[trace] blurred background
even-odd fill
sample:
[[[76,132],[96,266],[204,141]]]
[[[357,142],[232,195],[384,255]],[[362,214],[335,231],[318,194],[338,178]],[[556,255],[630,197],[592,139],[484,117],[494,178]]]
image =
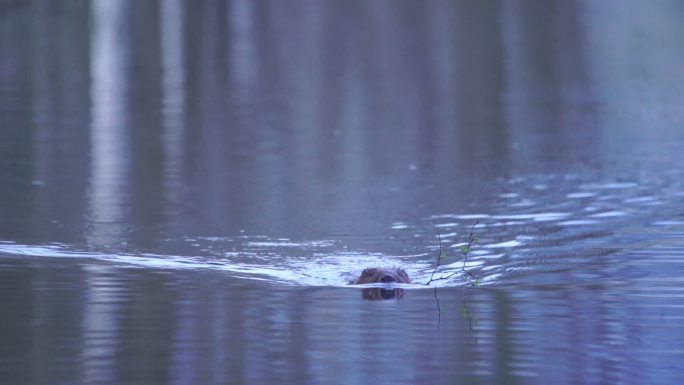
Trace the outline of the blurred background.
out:
[[[644,6],[638,1],[338,1],[3,1],[0,6],[0,234],[7,239],[87,243],[104,246],[128,243],[155,248],[160,238],[192,234],[231,236],[241,233],[313,238],[386,232],[389,223],[476,206],[485,207],[497,198],[497,178],[572,173],[599,179],[635,178],[680,165],[684,132],[680,93],[684,48],[675,37],[684,34],[684,5],[676,1],[656,1]]]

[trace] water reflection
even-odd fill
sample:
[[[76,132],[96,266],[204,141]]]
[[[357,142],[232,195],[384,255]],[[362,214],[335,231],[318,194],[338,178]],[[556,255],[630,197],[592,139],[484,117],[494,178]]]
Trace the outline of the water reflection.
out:
[[[83,345],[80,357],[83,364],[81,376],[85,383],[95,383],[116,382],[117,374],[112,361],[115,359],[120,337],[119,314],[121,310],[119,304],[121,297],[124,293],[119,281],[112,273],[110,268],[96,265],[84,268],[85,277],[83,277],[84,300],[82,321],[81,325]]]
[[[125,223],[129,221],[130,207],[128,180],[131,172],[131,136],[129,132],[130,123],[127,97],[129,83],[130,43],[125,40],[130,36],[126,31],[128,19],[127,2],[95,1],[92,8],[93,30],[91,53],[91,101],[92,105],[91,144],[91,164],[89,194],[89,206],[91,229],[88,235],[88,242],[98,246],[115,245],[119,240]]]
[[[676,291],[658,288],[657,281],[632,290],[630,284],[613,291],[614,282],[606,280],[589,287],[510,288],[505,290],[439,289],[440,308],[436,310],[433,290],[413,290],[401,301],[359,301],[359,290],[324,288],[278,288],[267,285],[245,286],[216,274],[204,272],[176,272],[55,264],[45,260],[29,268],[26,261],[4,259],[0,272],[3,292],[14,295],[2,297],[3,308],[12,313],[2,319],[0,358],[3,383],[27,383],[26,364],[40,370],[30,371],[31,383],[75,382],[180,383],[271,383],[279,381],[309,383],[381,381],[447,383],[485,378],[498,383],[535,383],[545,379],[593,384],[612,383],[632,384],[682,380],[680,372],[671,370],[684,353],[677,329],[677,302],[670,298]],[[28,338],[22,348],[9,352],[6,344],[19,342],[18,338]],[[29,297],[34,298],[31,306],[21,305]],[[71,304],[68,308],[54,305],[58,302]],[[642,302],[644,294],[654,301]]]
[[[179,0],[169,0],[160,3],[160,22],[162,81],[162,111],[164,167],[163,182],[164,200],[168,207],[165,211],[166,217],[165,221],[170,223],[178,214],[178,208],[182,200],[182,174],[183,166],[187,161],[185,157],[186,151],[184,144],[186,137],[186,89],[185,46],[184,42],[185,26],[183,7],[183,2]]]
[[[406,292],[402,289],[394,288],[396,289],[380,288],[367,288],[361,290],[363,299],[372,301],[389,300],[399,300],[403,298]]]
[[[115,246],[130,244],[153,249],[160,239],[194,233],[203,235],[261,233],[289,236],[376,234],[386,232],[385,224],[478,202],[483,207],[499,198],[488,191],[487,182],[496,177],[573,170],[599,177],[643,178],[664,166],[674,167],[679,142],[676,80],[683,71],[661,67],[683,53],[664,37],[681,28],[665,2],[649,6],[648,18],[636,19],[640,7],[632,7],[609,24],[610,7],[584,2],[568,4],[517,2],[432,2],[424,5],[378,1],[368,2],[208,2],[192,6],[176,1],[163,1],[156,7],[127,2],[98,2],[51,5],[43,3],[16,9],[2,24],[25,45],[3,38],[3,114],[12,127],[27,127],[8,131],[3,152],[4,178],[14,178],[24,190],[3,188],[3,206],[14,220],[35,222],[39,232],[65,239]],[[625,41],[641,41],[628,65],[621,59],[629,48],[619,44],[607,48],[615,35],[625,33]],[[649,32],[633,40],[635,24]],[[637,84],[645,97],[626,91]],[[70,22],[55,22],[55,11]],[[82,229],[83,215],[88,217],[89,230]],[[641,171],[635,174],[630,167],[638,164]],[[21,215],[31,208],[32,216]]]

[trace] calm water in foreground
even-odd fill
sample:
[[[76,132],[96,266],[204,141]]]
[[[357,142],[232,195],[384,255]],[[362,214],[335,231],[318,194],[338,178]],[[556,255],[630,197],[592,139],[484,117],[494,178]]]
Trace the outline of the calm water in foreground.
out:
[[[684,384],[684,111],[682,107],[684,8],[680,2],[374,1],[0,1],[0,384],[374,384]],[[415,281],[391,300],[364,301],[364,289],[346,283],[367,266],[402,266]],[[476,286],[463,271],[459,251],[473,225],[478,239],[464,266],[479,279]],[[448,255],[438,276],[450,276],[426,287],[440,248]]]

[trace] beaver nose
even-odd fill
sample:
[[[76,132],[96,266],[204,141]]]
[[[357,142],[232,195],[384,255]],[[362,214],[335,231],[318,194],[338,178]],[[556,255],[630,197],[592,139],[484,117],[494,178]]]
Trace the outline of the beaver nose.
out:
[[[386,283],[396,282],[396,280],[393,276],[389,275],[385,275],[381,278],[381,282]]]

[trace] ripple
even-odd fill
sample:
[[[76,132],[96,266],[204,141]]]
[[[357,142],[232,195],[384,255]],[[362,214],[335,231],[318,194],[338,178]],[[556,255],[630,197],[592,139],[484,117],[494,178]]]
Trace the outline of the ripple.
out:
[[[562,219],[571,215],[571,213],[563,212],[551,212],[547,213],[522,214],[502,215],[493,215],[492,218],[499,219],[521,220],[530,219],[534,221],[553,221]]]
[[[567,220],[569,221],[564,221],[558,222],[559,225],[566,226],[574,226],[593,225],[599,223],[598,221],[590,220]]]
[[[657,221],[653,223],[654,225],[659,226],[673,226],[684,225],[684,221],[672,220],[665,220],[663,221]]]
[[[637,187],[638,185],[637,183],[629,182],[615,182],[613,183],[591,183],[582,185],[580,188],[585,189],[612,189],[610,190],[619,189],[627,189]]]
[[[434,227],[441,228],[447,228],[459,226],[459,224],[457,223],[452,223],[454,222],[450,223],[435,224]]]
[[[597,195],[596,193],[588,192],[579,192],[575,193],[572,193],[566,194],[566,197],[572,199],[584,198],[593,197]]]
[[[642,197],[638,197],[625,199],[622,201],[625,203],[651,203],[657,200],[656,199],[656,198],[652,196],[646,196]]]
[[[617,211],[610,211],[598,213],[591,215],[591,217],[599,218],[618,217],[627,215],[628,214],[624,212],[615,210]]]
[[[522,245],[522,242],[521,242],[517,240],[510,240],[512,241],[508,241],[494,244],[485,245],[482,247],[489,248],[507,248],[514,247]]]
[[[230,252],[217,256],[190,256],[164,255],[149,253],[132,254],[83,251],[74,251],[63,245],[23,245],[10,242],[0,243],[0,253],[19,256],[82,259],[90,259],[109,262],[124,267],[139,267],[159,269],[206,269],[230,272],[236,277],[295,285],[326,286],[347,286],[348,282],[364,268],[369,266],[386,267],[403,267],[418,282],[426,279],[425,269],[430,267],[434,262],[415,262],[415,258],[422,255],[391,256],[379,253],[355,252],[336,252],[332,250],[311,255],[284,254],[280,248],[284,246],[311,252],[311,245],[328,245],[328,242],[313,242],[297,243],[272,241],[274,242],[247,242],[248,247],[258,246],[258,250],[250,249],[239,252]]]
[[[515,208],[524,207],[530,207],[536,205],[536,202],[532,200],[528,199],[522,199],[524,200],[518,202],[509,204],[508,206],[511,207]]]

